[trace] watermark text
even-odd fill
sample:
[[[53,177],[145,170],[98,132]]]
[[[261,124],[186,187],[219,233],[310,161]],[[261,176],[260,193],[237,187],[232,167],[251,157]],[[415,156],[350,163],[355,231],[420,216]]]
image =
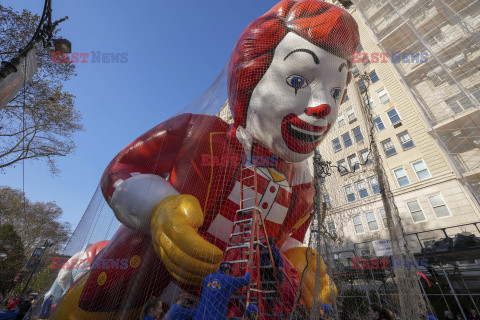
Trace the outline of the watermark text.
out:
[[[387,52],[376,52],[370,53],[357,51],[352,54],[352,63],[386,63],[390,61],[392,63],[424,63],[428,62],[428,52],[413,52],[393,51],[389,53]]]
[[[51,62],[54,63],[108,63],[112,64],[119,63],[128,63],[128,53],[124,52],[120,53],[105,52],[99,51],[85,52],[81,52],[63,53],[59,51],[51,51]]]

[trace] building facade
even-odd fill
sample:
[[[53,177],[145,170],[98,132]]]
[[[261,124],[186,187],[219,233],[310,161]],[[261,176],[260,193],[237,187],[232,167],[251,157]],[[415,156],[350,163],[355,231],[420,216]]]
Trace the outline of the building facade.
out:
[[[342,104],[336,125],[319,149],[324,159],[337,166],[324,180],[322,193],[330,208],[329,228],[347,243],[360,244],[379,239],[388,238],[383,207],[374,170],[368,158],[370,148],[368,136],[373,125],[373,136],[381,155],[381,163],[387,175],[406,235],[411,233],[410,240],[414,252],[446,235],[440,228],[452,227],[447,231],[450,236],[463,231],[479,234],[476,224],[480,217],[477,189],[480,159],[479,136],[480,111],[479,104],[480,71],[478,64],[480,53],[476,34],[469,32],[480,25],[478,4],[468,3],[465,7],[457,8],[453,16],[447,15],[452,5],[441,1],[417,1],[399,2],[360,0],[345,5],[357,21],[360,29],[361,45],[354,56],[353,79],[348,88],[348,100]],[[368,75],[370,84],[368,88],[370,101],[365,96],[367,85],[360,77],[361,73]],[[365,110],[370,110],[374,122],[370,125],[364,115]],[[358,250],[367,253],[374,249],[370,244]],[[434,82],[440,74],[450,78]],[[343,250],[350,246],[340,245]]]

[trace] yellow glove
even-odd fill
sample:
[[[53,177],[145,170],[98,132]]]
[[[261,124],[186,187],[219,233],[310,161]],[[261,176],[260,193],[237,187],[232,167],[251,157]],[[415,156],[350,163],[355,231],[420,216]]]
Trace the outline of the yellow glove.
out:
[[[202,284],[205,276],[215,272],[222,259],[223,253],[219,248],[202,238],[197,231],[204,221],[204,216],[199,202],[196,197],[189,195],[173,195],[165,198],[158,204],[153,211],[150,223],[151,232],[155,250],[157,254],[162,260],[169,272],[177,279],[185,283],[198,285]]]
[[[313,249],[309,249],[307,253],[308,257],[308,266],[305,272],[301,289],[301,296],[300,301],[305,308],[310,311],[312,307],[315,285],[315,275],[317,268],[316,258],[316,253]],[[319,292],[317,297],[319,301],[325,304],[331,304],[337,295],[337,289],[334,283],[330,279],[326,272],[326,266],[321,258],[320,272],[319,276],[320,282]],[[307,263],[306,254],[307,247],[295,247],[297,248],[292,248],[284,252],[284,254],[298,271],[299,273],[299,277],[301,277]]]

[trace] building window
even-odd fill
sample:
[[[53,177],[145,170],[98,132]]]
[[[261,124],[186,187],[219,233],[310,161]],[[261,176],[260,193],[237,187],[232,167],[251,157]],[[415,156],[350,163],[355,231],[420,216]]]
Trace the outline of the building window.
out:
[[[358,86],[360,90],[360,92],[364,93],[362,92],[366,91],[366,87],[363,80],[359,80],[357,83]]]
[[[345,125],[345,120],[343,114],[340,114],[337,119],[338,127],[341,127]]]
[[[375,71],[374,71],[370,73],[369,76],[372,82],[373,83],[377,82],[379,79]]]
[[[337,152],[341,150],[342,148],[341,144],[340,143],[339,138],[336,138],[332,140],[332,143],[334,151]]]
[[[329,209],[331,206],[331,204],[329,194],[323,194],[323,203],[324,201]]]
[[[364,66],[367,66],[370,62],[369,57],[368,59],[368,55],[363,55],[362,62]]]
[[[352,131],[352,132],[354,136],[355,141],[358,142],[362,141],[364,138],[361,131],[360,127],[359,126],[355,128]]]
[[[371,188],[373,192],[373,194],[377,194],[380,193],[379,185],[378,182],[378,178],[376,177],[373,177],[369,178],[369,183]]]
[[[358,234],[364,233],[364,228],[362,223],[361,216],[359,215],[357,215],[352,218],[352,220],[354,225],[355,233]]]
[[[345,148],[346,148],[352,145],[352,142],[349,134],[348,132],[346,133],[341,136],[344,143]]]
[[[378,117],[374,119],[375,128],[377,132],[385,129],[385,127],[382,121],[380,116],[378,116]]]
[[[356,65],[355,64],[352,68],[352,74],[354,77],[358,75],[359,75],[359,71]]]
[[[441,195],[437,194],[429,197],[428,198],[437,218],[445,217],[451,215]]]
[[[365,99],[363,101],[365,105],[365,106],[369,106],[372,109],[376,107],[376,106],[371,96],[369,96],[368,99],[363,98]]]
[[[356,116],[354,112],[353,108],[350,108],[346,110],[346,112],[348,119],[349,123],[350,123],[356,120]]]
[[[412,216],[414,222],[417,222],[426,221],[426,218],[417,200],[415,200],[413,201],[407,202],[407,206]]]
[[[327,225],[327,229],[331,236],[335,237],[336,238],[337,236],[335,224],[332,220],[332,222],[328,222]]]
[[[386,213],[384,208],[380,208],[379,210],[380,216],[382,220],[382,222],[385,228],[388,228],[387,218]]]
[[[409,131],[405,131],[405,132],[398,134],[398,138],[402,144],[403,150],[407,150],[412,148],[415,146],[411,137],[408,132]]]
[[[437,241],[434,239],[428,239],[430,240],[425,240],[421,241],[423,242],[423,247],[425,248],[429,248]]]
[[[372,160],[370,150],[366,149],[361,151],[360,152],[361,164],[363,165],[367,165],[372,163]]]
[[[439,86],[444,83],[450,81],[450,79],[448,75],[444,69],[441,69],[443,68],[439,66],[427,73],[426,76],[429,81],[435,87]]]
[[[389,117],[392,125],[394,125],[399,122],[401,121],[401,120],[395,108],[394,108],[386,112]]]
[[[394,170],[393,169],[394,175],[400,187],[405,186],[410,184],[407,174],[404,168],[402,167]]]
[[[325,176],[321,176],[320,179],[320,183],[323,184],[327,181],[326,180]]]
[[[388,93],[385,88],[383,88],[378,91],[377,90],[377,95],[381,102],[384,104],[388,103],[390,101],[390,97],[389,97]]]
[[[360,181],[356,183],[356,185],[360,198],[363,198],[368,197],[368,192],[365,181]]]
[[[345,187],[345,192],[347,199],[348,202],[352,202],[356,200],[356,199],[353,186],[350,185]]]
[[[337,162],[338,172],[339,170],[340,175],[344,175],[348,173],[348,170],[345,160],[341,160]]]
[[[461,100],[452,99],[448,99],[446,102],[447,104],[454,114],[460,113],[460,112],[464,111],[464,108],[460,101]]]
[[[370,231],[375,231],[379,229],[378,224],[376,220],[375,215],[373,211],[371,211],[366,213],[365,212],[366,221],[367,219],[367,224],[368,226]]]
[[[431,177],[431,176],[423,160],[419,160],[419,161],[412,163],[413,168],[417,176],[420,181]]]
[[[470,88],[467,88],[467,89],[472,96],[480,103],[480,91],[474,86]]]
[[[367,257],[371,255],[371,253],[370,249],[366,248],[362,248],[364,249],[360,249],[360,255],[363,257]]]
[[[384,140],[386,141],[381,142],[385,153],[387,157],[389,157],[394,155],[397,153],[395,148],[391,140],[390,139]]]
[[[351,171],[355,171],[360,169],[360,164],[358,158],[356,154],[353,154],[347,158]]]

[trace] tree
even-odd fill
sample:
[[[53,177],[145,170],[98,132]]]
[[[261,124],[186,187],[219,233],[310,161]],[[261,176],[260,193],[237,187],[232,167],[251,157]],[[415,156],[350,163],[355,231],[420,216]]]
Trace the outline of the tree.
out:
[[[32,202],[24,196],[21,190],[4,187],[0,187],[0,225],[7,224],[11,224],[22,240],[23,247],[27,256],[30,256],[33,251],[36,247],[41,246],[48,240],[54,245],[50,248],[54,252],[58,252],[69,237],[71,232],[71,227],[69,223],[59,221],[63,211],[55,202]]]
[[[40,272],[33,278],[32,283],[32,287],[31,285],[30,289],[31,292],[40,293],[40,294],[45,292],[50,288],[52,284],[55,280],[58,273],[58,270],[52,270],[51,265],[51,264],[42,269],[44,270]],[[50,262],[51,261],[41,259],[43,260],[41,261],[46,261]]]
[[[73,137],[75,133],[83,130],[80,113],[75,109],[74,95],[63,89],[62,83],[76,76],[74,63],[53,63],[49,49],[38,44],[36,49],[38,70],[34,76],[4,109],[0,111],[0,169],[14,165],[23,159],[42,160],[46,161],[51,172],[56,175],[59,171],[55,164],[56,157],[69,155],[76,147]],[[7,60],[13,57],[17,51],[25,46],[31,38],[37,28],[40,17],[28,11],[17,12],[10,8],[0,5],[0,60]],[[54,32],[58,33],[59,29]]]
[[[0,227],[0,252],[7,254],[7,259],[3,261],[0,261],[0,293],[4,296],[15,284],[14,279],[18,271],[21,270],[25,262],[24,247],[21,238],[15,230],[12,224],[2,224]]]

